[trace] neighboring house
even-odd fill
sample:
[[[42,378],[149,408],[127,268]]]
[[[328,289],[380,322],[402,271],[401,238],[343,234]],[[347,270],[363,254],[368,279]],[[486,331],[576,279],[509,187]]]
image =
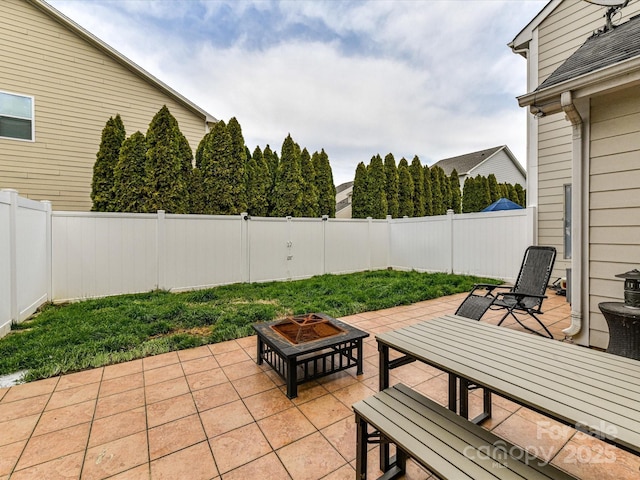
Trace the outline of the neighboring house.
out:
[[[353,181],[349,181],[351,182],[346,182],[336,187],[336,218],[351,218],[352,214],[352,203],[351,203],[353,191]]]
[[[455,168],[459,177],[461,189],[463,188],[465,179],[469,177],[474,177],[481,175],[486,177],[491,174],[495,175],[498,183],[520,184],[524,187],[526,184],[526,172],[507,146],[500,146],[455,157],[444,159],[439,161],[434,164],[443,169],[445,174],[449,176]]]
[[[603,32],[606,8],[579,0],[552,0],[509,44],[513,51],[527,58],[528,93],[518,98],[520,105],[531,110],[527,121],[529,145],[527,160],[529,205],[537,207],[537,240],[539,244],[555,246],[558,250],[555,276],[564,276],[565,267],[573,269],[569,278],[572,303],[572,326],[564,332],[573,336],[578,343],[604,348],[608,345],[608,327],[597,305],[604,301],[622,301],[624,284],[613,276],[640,266],[640,88],[640,1],[632,1],[615,16],[617,26]]]
[[[140,130],[144,133],[156,112],[164,105],[168,106],[194,151],[210,124],[216,119],[41,0],[0,0],[0,188],[15,188],[25,197],[51,200],[55,210],[89,210],[91,206],[90,194],[93,168],[103,129],[108,118],[120,113],[128,135]]]

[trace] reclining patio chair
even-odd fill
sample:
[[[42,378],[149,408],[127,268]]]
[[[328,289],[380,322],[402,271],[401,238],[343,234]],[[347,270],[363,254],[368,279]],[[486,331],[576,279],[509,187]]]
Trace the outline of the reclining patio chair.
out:
[[[538,246],[530,246],[526,250],[519,274],[513,287],[508,287],[484,284],[477,284],[457,309],[455,314],[478,320],[482,317],[488,309],[496,310],[505,309],[506,313],[497,324],[501,325],[508,316],[512,316],[524,329],[543,336],[554,337],[537,315],[543,314],[541,309],[547,287],[555,261],[556,251],[554,247]],[[542,327],[546,335],[525,325],[515,313],[530,315]],[[506,288],[509,291],[500,291]],[[477,293],[484,291],[483,295]]]

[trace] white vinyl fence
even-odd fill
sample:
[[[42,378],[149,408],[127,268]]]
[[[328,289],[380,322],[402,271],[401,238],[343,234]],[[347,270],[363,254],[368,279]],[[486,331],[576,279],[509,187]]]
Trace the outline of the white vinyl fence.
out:
[[[533,209],[503,212],[400,219],[252,218],[246,215],[224,216],[153,214],[98,213],[51,211],[50,202],[37,202],[22,198],[14,190],[1,190],[0,195],[0,336],[7,332],[12,322],[21,322],[46,301],[63,301],[161,289],[180,291],[241,282],[299,279],[327,273],[335,274],[389,268],[408,270],[452,272],[513,280],[518,270],[525,248],[532,243]]]

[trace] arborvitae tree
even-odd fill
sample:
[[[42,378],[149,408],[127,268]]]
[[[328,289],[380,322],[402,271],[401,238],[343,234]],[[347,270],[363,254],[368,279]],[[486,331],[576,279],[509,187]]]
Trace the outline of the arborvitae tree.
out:
[[[302,187],[303,196],[302,194],[301,215],[305,217],[318,217],[318,190],[316,186],[316,175],[309,152],[305,147],[301,153],[300,157],[302,178],[303,182]]]
[[[93,173],[91,197],[93,202],[92,211],[111,211],[114,205],[114,169],[119,159],[119,155],[121,147],[126,137],[125,127],[119,114],[114,118],[110,117],[102,131],[101,143],[98,151],[96,155],[96,161],[93,168]]]
[[[239,183],[243,183],[242,188],[244,192],[244,181],[238,178],[234,169],[235,163],[232,155],[231,138],[224,121],[219,121],[214,125],[203,149],[199,167],[202,177],[202,197],[203,213],[225,215],[239,214],[246,209],[246,205],[241,205],[242,209],[237,207],[235,191]]]
[[[479,192],[478,201],[479,203],[476,211],[481,211],[492,203],[490,194],[489,185],[488,179],[484,176],[478,175],[476,178],[476,183],[480,185]]]
[[[282,147],[275,189],[275,203],[273,216],[283,217],[286,216],[301,216],[301,211],[303,191],[303,181],[300,162],[299,149],[289,134],[284,141]]]
[[[369,210],[369,206],[367,182],[367,168],[363,162],[360,162],[357,166],[355,174],[352,195],[352,218],[365,218],[370,215]]]
[[[414,190],[413,179],[411,175],[407,161],[404,158],[399,161],[398,168],[399,186],[398,190],[399,212],[399,217],[412,217],[414,213],[414,203],[413,199],[414,195]]]
[[[199,143],[195,154],[195,167],[198,168],[201,166],[202,154],[206,144],[210,141],[210,136],[212,135],[212,131],[207,132],[204,136]]]
[[[115,194],[113,211],[122,212],[133,212],[135,213],[144,212],[145,173],[146,151],[146,140],[144,135],[138,131],[124,141],[120,150],[119,158],[114,170],[114,194]]]
[[[509,185],[509,195],[507,198],[515,203],[519,203],[519,199],[518,194],[514,186],[510,184]]]
[[[275,188],[277,176],[277,172],[279,161],[277,154],[273,152],[269,145],[267,144],[263,152],[264,159],[268,166],[270,186],[268,191],[269,213],[268,215],[271,216],[274,208],[275,208]]]
[[[451,207],[454,211],[454,213],[460,213],[462,205],[462,197],[460,187],[459,177],[456,169],[453,169],[449,178],[450,187],[451,193]]]
[[[516,183],[514,187],[516,191],[518,198],[518,204],[523,207],[526,207],[526,198],[525,191],[522,186],[518,183]]]
[[[248,203],[248,211],[251,215],[264,217],[268,215],[268,191],[270,187],[270,182],[268,166],[259,147],[256,147],[247,165],[248,187],[247,193]]]
[[[388,209],[387,213],[394,218],[398,217],[399,206],[398,199],[398,183],[399,181],[397,168],[393,154],[390,153],[385,156],[384,163],[386,186],[385,188],[386,192]]]
[[[424,199],[425,197],[424,209],[425,215],[428,216],[434,215],[433,206],[433,199],[431,174],[429,166],[425,165],[423,168],[424,188]]]
[[[441,167],[435,165],[430,169],[431,179],[432,195],[433,215],[441,215],[446,213],[443,202],[441,180],[444,175],[440,175]]]
[[[476,196],[475,187],[475,182],[474,178],[469,176],[465,180],[463,189],[462,204],[462,213],[469,213],[474,212],[477,204],[475,194]]]
[[[151,212],[159,210],[164,210],[169,213],[187,213],[189,209],[188,194],[188,178],[185,174],[185,150],[177,120],[172,116],[167,107],[163,106],[150,123],[146,137],[147,149],[145,169],[146,183],[146,211]]]
[[[388,209],[386,194],[385,190],[386,182],[384,166],[380,155],[375,155],[371,160],[367,168],[368,189],[368,193],[370,204],[370,217],[378,219],[385,219]]]
[[[443,203],[442,208],[445,214],[450,209],[452,205],[451,192],[451,186],[449,178],[446,175],[443,169],[439,168],[438,173],[440,179],[440,183],[442,191],[442,201]]]
[[[413,203],[414,201],[414,211],[413,215],[416,217],[420,217],[425,216],[424,181],[424,174],[423,167],[417,154],[413,159],[409,168],[412,178],[414,186]]]
[[[189,183],[189,213],[194,214],[205,214],[205,203],[202,172],[200,168],[195,167],[192,172]]]
[[[489,174],[487,178],[488,182],[489,189],[490,195],[490,199],[492,203],[498,200],[501,196],[500,191],[497,180],[494,174]]]
[[[331,218],[335,218],[336,208],[336,190],[333,179],[332,172],[328,156],[322,148],[321,153],[315,152],[312,156],[312,162],[315,172],[315,183],[318,193],[318,216],[327,215]]]
[[[233,193],[235,197],[235,209],[239,213],[246,211],[247,207],[246,192],[247,181],[245,169],[247,161],[246,148],[240,124],[235,117],[232,117],[227,124],[227,130],[231,139],[232,159],[232,164],[230,168],[235,171],[233,186]]]

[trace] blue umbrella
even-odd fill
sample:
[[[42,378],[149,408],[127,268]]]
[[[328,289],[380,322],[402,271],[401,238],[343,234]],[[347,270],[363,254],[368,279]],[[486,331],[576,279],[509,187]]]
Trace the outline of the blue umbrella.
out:
[[[497,200],[490,205],[481,211],[484,212],[507,210],[522,209],[523,207],[508,199],[503,197]]]

